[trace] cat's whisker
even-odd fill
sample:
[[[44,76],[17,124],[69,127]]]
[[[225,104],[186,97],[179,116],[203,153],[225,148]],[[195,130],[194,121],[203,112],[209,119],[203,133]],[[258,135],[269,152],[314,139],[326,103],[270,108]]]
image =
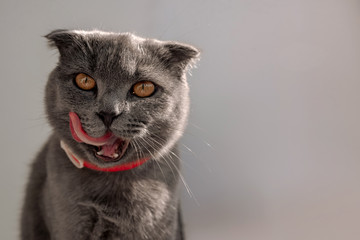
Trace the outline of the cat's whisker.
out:
[[[193,151],[186,145],[184,143],[180,143],[183,147],[191,153],[195,158],[196,159],[198,160],[207,168],[208,172],[212,172],[212,170],[207,162],[198,155]],[[185,160],[184,163],[186,163]]]
[[[174,177],[175,178],[176,178],[175,174],[172,167],[171,167],[167,161],[166,157],[158,151],[152,146],[153,150],[155,151],[160,155],[161,159],[163,159],[169,168],[172,173]],[[161,148],[161,145],[160,146]]]
[[[175,164],[171,161],[172,157],[170,155],[170,162],[175,168],[178,173],[180,178],[186,189],[190,197],[192,197],[198,205],[200,205],[199,204],[194,194],[187,183],[186,182],[181,172]],[[176,154],[171,151],[169,151],[170,153],[171,154],[177,158],[177,159],[181,161],[181,159]],[[153,143],[157,143],[161,147],[162,145],[153,138],[150,137],[149,140],[151,140],[156,141]],[[161,155],[164,160],[165,160],[166,164],[168,164],[168,162],[166,158],[162,155]],[[168,166],[170,167],[169,164]],[[172,169],[171,167],[170,169]]]
[[[136,145],[136,140],[134,139],[128,144],[132,146],[133,146],[137,156],[137,160],[138,162],[141,158],[140,159],[141,153],[140,155],[139,150]],[[138,174],[134,171],[132,171],[130,172],[134,175],[136,175]]]
[[[155,157],[152,153],[145,145],[141,143],[141,141],[138,142],[147,150],[147,151],[152,157],[153,161],[156,163],[160,170],[163,176],[165,182],[167,183],[167,181],[164,173],[161,167]],[[146,141],[142,138],[140,138],[140,139],[146,143]]]
[[[167,125],[163,127],[165,128],[173,130],[171,131],[176,131],[182,133],[184,133],[184,135],[189,135],[196,138],[201,142],[205,144],[206,146],[212,148],[210,149],[214,150],[213,146],[211,144],[201,137],[193,133],[192,133],[190,129],[186,128],[184,130],[181,128],[177,128],[173,126],[167,126]],[[153,132],[156,134],[161,133],[161,131],[157,132]],[[201,128],[197,126],[196,128],[201,130]],[[204,133],[207,133],[205,132],[207,131],[203,130]]]
[[[169,152],[172,156],[173,155],[181,162],[189,168],[192,169],[192,166],[191,166],[186,162],[182,159],[175,153],[171,150],[169,150]],[[164,140],[162,141],[167,142],[159,136],[157,135],[151,135],[158,138],[159,139]],[[149,137],[154,141],[156,140],[152,137]],[[161,146],[161,145],[159,142],[158,144]]]
[[[156,137],[160,140],[164,141],[165,144],[166,140],[157,135],[155,135],[153,134],[151,138],[151,136],[149,137],[152,141],[156,142],[159,146],[162,146],[162,144],[154,139],[153,137],[155,137]],[[170,153],[176,156],[179,161],[182,162],[184,161],[173,152],[174,151],[169,150],[169,154]]]
[[[133,146],[137,156],[137,159],[140,159],[139,153],[137,148],[135,144],[135,141],[131,141],[130,144],[132,146]]]
[[[162,157],[165,162],[169,168],[175,180],[176,176],[174,172],[172,166],[171,168],[171,164],[170,166],[166,158],[164,157]]]
[[[187,191],[190,197],[194,199],[195,202],[199,207],[200,205],[197,199],[187,183],[186,182],[181,172],[178,168],[173,162],[174,161],[170,161],[174,167],[177,171],[181,180]]]
[[[215,150],[213,146],[211,145],[213,144],[211,144],[201,137],[191,132],[189,131],[191,130],[186,129],[185,128],[184,133],[183,135],[187,135],[193,137],[194,137],[204,144],[206,146],[213,150]],[[153,134],[162,133],[160,132],[156,132]],[[171,129],[175,130],[177,129],[173,128]]]
[[[146,155],[143,151],[141,147],[139,142],[135,139],[133,139],[135,144],[136,144],[139,150],[140,154],[142,157],[146,156]],[[155,174],[155,167],[154,169],[154,176]]]
[[[195,137],[202,142],[207,146],[211,148],[213,150],[214,150],[213,146],[209,143],[207,141],[191,132],[188,131],[190,130],[186,130],[183,132],[187,135],[188,134],[194,137]]]
[[[166,157],[158,151],[153,147],[151,147],[155,150],[154,151],[158,152],[158,153],[168,166],[170,169],[175,179],[175,174],[172,168],[168,163]],[[150,137],[149,136],[149,140],[153,140],[154,142],[154,139]],[[161,144],[157,142],[157,143],[159,146],[160,147],[163,145]]]
[[[213,172],[211,168],[208,163],[204,160],[197,154],[193,151],[186,145],[184,143],[180,143],[181,145],[195,157],[195,159],[201,162],[207,170],[209,173]],[[169,151],[169,153],[175,157],[185,165],[188,169],[193,170],[193,167],[187,162],[182,159],[176,154],[172,151]],[[151,138],[155,137],[162,141],[166,142],[166,140],[162,138],[158,135],[156,134],[152,134],[153,137],[149,137]],[[181,151],[181,147],[179,150]]]
[[[169,160],[175,168],[180,177],[180,178],[186,189],[190,197],[195,199],[196,203],[197,201],[194,195],[189,186],[186,182],[181,172],[171,160],[169,158]],[[158,153],[168,166],[170,169],[174,177],[175,177],[175,173],[173,172],[173,168],[169,164],[165,156],[164,156],[158,151],[148,142],[149,146],[150,146]],[[163,145],[157,142],[152,142],[160,145],[158,146],[160,147]],[[154,141],[154,139],[152,138],[148,139]],[[178,159],[181,161],[181,160],[179,157]],[[172,159],[170,155],[169,157]],[[159,164],[158,166],[161,168]],[[143,140],[145,141],[144,138]],[[171,150],[170,152],[172,152]]]
[[[205,130],[196,124],[193,123],[189,121],[188,124],[202,131],[203,132],[205,132]]]

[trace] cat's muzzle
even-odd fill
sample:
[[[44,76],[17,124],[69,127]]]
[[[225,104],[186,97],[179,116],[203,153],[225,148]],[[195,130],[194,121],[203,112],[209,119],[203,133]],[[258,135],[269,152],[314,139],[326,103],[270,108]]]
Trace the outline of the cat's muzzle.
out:
[[[95,156],[100,159],[106,162],[114,162],[120,160],[125,153],[127,149],[129,144],[129,140],[117,137],[112,132],[108,132],[104,135],[97,138],[89,136],[84,130],[81,123],[79,116],[74,112],[70,112],[69,115],[70,120],[69,123],[72,136],[77,142],[87,144],[91,146]]]

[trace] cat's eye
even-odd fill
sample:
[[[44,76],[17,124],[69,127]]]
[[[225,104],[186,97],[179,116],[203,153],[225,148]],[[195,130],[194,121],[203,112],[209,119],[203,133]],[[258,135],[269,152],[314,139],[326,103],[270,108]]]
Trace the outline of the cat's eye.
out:
[[[133,87],[133,94],[134,94],[139,97],[147,97],[151,96],[154,92],[155,91],[155,87],[154,83],[153,83],[149,81],[143,81],[136,83]]]
[[[76,85],[81,89],[84,90],[91,90],[95,88],[96,84],[95,80],[89,76],[83,73],[80,73],[76,76],[75,81]]]

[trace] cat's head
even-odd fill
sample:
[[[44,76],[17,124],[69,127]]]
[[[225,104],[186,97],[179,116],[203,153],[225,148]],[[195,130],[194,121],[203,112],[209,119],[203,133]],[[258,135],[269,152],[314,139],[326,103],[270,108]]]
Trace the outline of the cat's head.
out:
[[[46,36],[52,46],[56,47],[60,54],[58,65],[50,75],[46,89],[46,107],[48,118],[56,133],[78,155],[92,163],[104,167],[145,157],[158,158],[169,151],[182,134],[186,123],[189,108],[188,85],[186,81],[186,73],[193,63],[199,56],[199,52],[194,47],[184,44],[141,38],[129,33],[113,33],[94,31],[56,30]],[[103,138],[107,143],[95,144]],[[80,136],[90,139],[81,141]],[[81,136],[82,129],[85,136]],[[89,141],[93,138],[95,142]]]

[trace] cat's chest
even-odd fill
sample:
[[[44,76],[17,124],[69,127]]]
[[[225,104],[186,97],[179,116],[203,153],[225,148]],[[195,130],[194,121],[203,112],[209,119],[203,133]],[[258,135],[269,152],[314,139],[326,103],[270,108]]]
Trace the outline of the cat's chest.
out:
[[[171,197],[166,185],[164,183],[152,180],[141,180],[132,182],[126,191],[120,191],[116,193],[104,195],[102,199],[92,200],[87,200],[77,203],[78,208],[81,209],[81,214],[85,214],[92,223],[90,231],[91,236],[97,236],[98,239],[102,239],[106,235],[108,239],[117,239],[125,234],[136,233],[139,237],[144,238],[151,233],[162,224],[163,220],[169,212]]]

